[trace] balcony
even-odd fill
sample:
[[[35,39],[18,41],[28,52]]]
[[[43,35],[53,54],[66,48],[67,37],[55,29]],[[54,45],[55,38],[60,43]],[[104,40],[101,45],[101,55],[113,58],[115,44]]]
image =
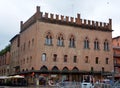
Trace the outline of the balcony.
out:
[[[120,47],[118,46],[113,46],[113,49],[116,50],[120,50]]]
[[[116,58],[120,58],[120,54],[114,54],[113,56]]]
[[[120,73],[117,73],[113,75],[116,77],[120,77]]]
[[[114,63],[114,67],[120,67],[120,63]]]

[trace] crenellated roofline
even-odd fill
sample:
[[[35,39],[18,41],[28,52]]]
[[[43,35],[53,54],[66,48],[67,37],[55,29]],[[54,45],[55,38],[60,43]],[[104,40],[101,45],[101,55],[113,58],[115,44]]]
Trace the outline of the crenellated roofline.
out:
[[[109,22],[107,23],[95,21],[85,19],[81,19],[80,14],[79,15],[78,13],[76,18],[72,17],[66,16],[55,14],[56,15],[49,13],[51,14],[45,13],[43,16],[43,12],[40,11],[40,7],[38,5],[36,8],[36,13],[31,17],[24,23],[22,22],[24,21],[21,21],[21,25],[20,30],[21,28],[20,32],[22,32],[27,29],[27,28],[33,24],[38,20],[42,22],[46,22],[56,24],[66,25],[78,27],[90,29],[102,31],[105,31],[112,32],[112,19],[109,19]]]

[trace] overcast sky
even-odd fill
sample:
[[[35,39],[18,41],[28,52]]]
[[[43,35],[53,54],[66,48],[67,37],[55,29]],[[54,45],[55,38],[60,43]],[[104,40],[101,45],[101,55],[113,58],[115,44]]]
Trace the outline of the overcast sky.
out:
[[[14,36],[19,33],[20,29],[20,21],[22,21],[24,22],[35,13],[36,9],[36,6],[40,6],[42,12],[46,12],[63,15],[68,16],[76,17],[77,13],[80,13],[82,19],[87,19],[96,21],[107,22],[108,24],[108,19],[111,18],[112,20],[112,29],[114,30],[112,34],[114,36],[112,37],[120,36],[120,9],[120,0],[0,0],[0,50],[4,48],[9,44],[9,40]]]

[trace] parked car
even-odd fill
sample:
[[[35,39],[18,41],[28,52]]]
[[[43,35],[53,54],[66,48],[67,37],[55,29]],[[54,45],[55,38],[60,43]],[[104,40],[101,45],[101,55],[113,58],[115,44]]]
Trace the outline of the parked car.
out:
[[[113,88],[120,88],[120,80],[119,80],[115,82],[113,86]]]
[[[81,85],[82,87],[80,88],[94,88],[92,84],[93,83],[86,82],[85,82],[81,83]]]

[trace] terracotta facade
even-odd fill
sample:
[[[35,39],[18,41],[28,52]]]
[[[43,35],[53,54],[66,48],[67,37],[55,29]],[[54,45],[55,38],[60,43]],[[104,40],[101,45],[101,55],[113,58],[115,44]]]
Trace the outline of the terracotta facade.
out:
[[[120,73],[119,75],[120,71],[120,36],[113,38],[112,43],[113,41],[113,53],[114,59],[113,57],[114,61],[114,67],[115,75],[115,79],[119,79],[120,77]]]
[[[113,20],[109,19],[109,23],[105,23],[81,19],[79,14],[78,13],[76,18],[66,16],[62,16],[45,13],[45,15],[44,16],[42,12],[40,12],[40,7],[37,7],[36,12],[35,14],[24,23],[21,21],[20,33],[11,39],[11,70],[11,74],[32,74],[34,71],[34,75],[39,75],[42,73],[48,74],[47,73],[51,74],[55,73],[61,76],[62,73],[67,74],[67,72],[74,73],[73,76],[77,73],[77,76],[82,76],[85,74],[89,75],[92,72],[99,80],[101,76],[103,76],[109,74],[113,69],[113,59],[112,38],[112,21]],[[70,78],[68,79],[73,79],[74,77]],[[69,77],[71,75],[68,73]],[[79,77],[75,77],[77,78],[73,80],[75,80]]]
[[[10,73],[10,52],[8,51],[2,55],[0,55],[0,76],[3,76],[11,74]]]

